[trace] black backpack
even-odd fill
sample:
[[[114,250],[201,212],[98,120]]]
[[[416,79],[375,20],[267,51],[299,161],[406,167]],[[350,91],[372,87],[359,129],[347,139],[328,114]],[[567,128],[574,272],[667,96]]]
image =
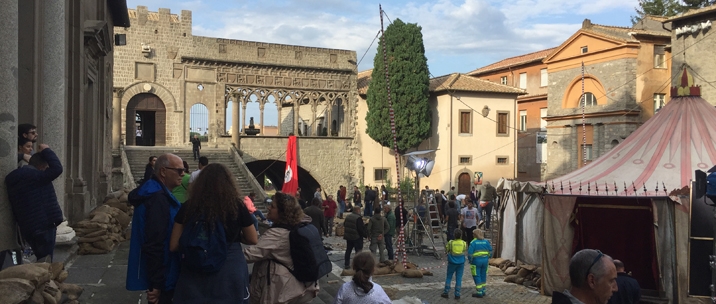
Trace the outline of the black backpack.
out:
[[[290,230],[289,237],[291,258],[294,262],[294,269],[287,267],[294,277],[301,282],[315,282],[332,271],[332,264],[324,248],[320,234],[314,225],[310,223],[302,223],[297,226],[291,227],[292,226],[274,225],[274,227],[282,228]]]

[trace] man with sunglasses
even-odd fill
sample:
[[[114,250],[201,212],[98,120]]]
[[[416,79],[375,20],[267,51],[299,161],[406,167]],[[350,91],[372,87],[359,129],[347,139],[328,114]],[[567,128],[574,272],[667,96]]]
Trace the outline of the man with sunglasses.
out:
[[[602,253],[598,250],[588,249],[583,249],[575,254],[570,260],[569,269],[571,288],[561,292],[554,291],[553,296],[552,303],[561,304],[606,304],[612,296],[612,294],[618,290],[616,281],[617,279],[617,270],[611,257]]]
[[[172,297],[178,276],[180,259],[179,253],[169,252],[169,245],[170,233],[174,223],[174,218],[181,205],[171,193],[173,189],[181,184],[184,173],[183,159],[173,154],[163,154],[157,158],[155,165],[155,171],[153,176],[129,194],[129,202],[135,207],[132,222],[132,232],[128,262],[126,286],[127,290],[146,290],[148,303],[172,303]]]

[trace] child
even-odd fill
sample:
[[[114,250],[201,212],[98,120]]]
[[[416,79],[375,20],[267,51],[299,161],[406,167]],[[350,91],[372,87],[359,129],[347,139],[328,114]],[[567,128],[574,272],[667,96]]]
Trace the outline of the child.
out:
[[[444,291],[441,297],[445,298],[449,298],[448,292],[449,292],[453,274],[456,274],[455,293],[455,299],[460,299],[461,283],[464,270],[465,254],[467,247],[466,242],[461,239],[462,235],[462,230],[458,228],[454,232],[455,239],[449,241],[446,247],[446,251],[448,258],[448,264],[446,280]]]
[[[486,293],[485,289],[486,287],[486,279],[488,267],[488,261],[493,251],[493,249],[489,241],[484,239],[484,232],[480,229],[474,229],[473,234],[474,238],[471,242],[468,250],[468,254],[470,257],[471,271],[476,287],[476,292],[471,296],[478,298],[484,297]]]

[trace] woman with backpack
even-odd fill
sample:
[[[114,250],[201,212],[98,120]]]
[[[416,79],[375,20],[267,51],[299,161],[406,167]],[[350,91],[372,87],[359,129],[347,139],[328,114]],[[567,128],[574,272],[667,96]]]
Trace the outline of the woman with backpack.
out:
[[[252,245],[258,242],[251,215],[243,203],[242,198],[234,182],[234,178],[228,169],[222,164],[215,163],[207,165],[199,176],[192,184],[192,189],[187,200],[181,207],[176,215],[170,242],[170,250],[182,252],[182,266],[177,283],[173,300],[175,304],[188,303],[248,303],[250,295],[248,291],[249,283],[248,265],[241,250],[241,243]],[[198,241],[209,247],[209,260],[197,260],[196,255],[192,255],[187,244],[194,244]],[[201,227],[208,227],[209,235],[208,240],[193,240],[195,230]],[[200,263],[208,263],[216,269],[197,269],[197,264],[206,265]],[[223,234],[223,238],[215,237]],[[210,223],[205,226],[200,223]]]
[[[338,291],[333,303],[336,304],[354,304],[373,303],[388,304],[392,302],[381,286],[373,282],[371,278],[375,268],[375,260],[372,254],[368,252],[361,252],[353,258],[352,269],[356,272],[353,276],[352,281],[344,283]]]
[[[291,246],[289,236],[291,230],[278,227],[296,227],[302,224],[311,222],[311,217],[304,214],[295,198],[277,191],[268,208],[267,218],[273,222],[273,227],[264,232],[257,245],[248,247],[243,250],[247,263],[254,263],[251,278],[250,290],[251,294],[250,303],[307,303],[317,296],[319,290],[318,282],[301,282],[291,272],[294,268],[294,262],[291,256]]]

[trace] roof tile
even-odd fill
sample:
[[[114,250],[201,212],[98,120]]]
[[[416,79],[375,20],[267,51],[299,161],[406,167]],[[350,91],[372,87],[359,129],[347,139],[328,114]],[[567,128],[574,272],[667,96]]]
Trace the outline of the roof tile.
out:
[[[545,58],[557,48],[550,48],[544,50],[508,58],[472,71],[466,74],[472,76],[478,76],[481,74],[497,70],[538,61],[540,61]]]

